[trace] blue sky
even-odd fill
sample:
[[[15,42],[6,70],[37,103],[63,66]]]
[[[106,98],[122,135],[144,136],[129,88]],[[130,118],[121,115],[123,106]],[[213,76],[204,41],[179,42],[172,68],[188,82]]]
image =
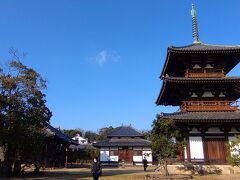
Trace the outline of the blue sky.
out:
[[[159,77],[166,55],[166,48],[171,45],[178,46],[187,45],[193,43],[191,28],[191,17],[190,13],[192,1],[186,0],[80,0],[0,0],[0,64],[5,63],[9,57],[8,52],[9,47],[14,47],[29,54],[21,61],[39,72],[42,76],[48,80],[46,94],[47,104],[53,113],[51,124],[63,128],[81,128],[85,130],[97,130],[102,127],[108,126],[131,125],[139,129],[149,129],[156,114],[162,112],[173,112],[179,108],[156,106],[155,101],[162,85]],[[236,0],[195,0],[200,39],[204,43],[215,44],[240,45],[240,40],[240,15],[239,11],[240,1]],[[240,69],[239,64],[229,75],[239,75]]]

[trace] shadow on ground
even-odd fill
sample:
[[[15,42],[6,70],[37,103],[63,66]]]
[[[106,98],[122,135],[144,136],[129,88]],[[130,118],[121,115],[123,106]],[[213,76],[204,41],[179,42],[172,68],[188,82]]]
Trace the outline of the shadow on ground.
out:
[[[18,180],[29,179],[43,180],[48,179],[59,179],[78,180],[76,179],[83,180],[87,180],[91,179],[92,176],[89,169],[85,169],[79,168],[78,169],[74,168],[75,169],[60,169],[50,170],[46,170],[42,172],[38,175],[37,176],[32,174],[33,173],[29,173],[23,174],[25,175],[20,178],[11,178],[14,179]],[[134,169],[116,168],[106,168],[108,169],[103,169],[103,172],[102,177],[107,177],[124,174],[125,175],[132,174],[136,174],[143,173],[145,172],[141,169]],[[151,172],[154,170],[149,170],[146,172]]]

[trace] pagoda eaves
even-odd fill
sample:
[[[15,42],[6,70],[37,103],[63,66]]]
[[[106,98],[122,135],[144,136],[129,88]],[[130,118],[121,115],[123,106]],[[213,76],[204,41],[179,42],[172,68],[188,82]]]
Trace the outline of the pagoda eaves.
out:
[[[189,123],[189,122],[196,123],[202,122],[209,123],[215,123],[224,122],[228,123],[230,122],[234,123],[235,122],[239,123],[240,116],[240,112],[239,111],[237,112],[183,112],[167,113],[163,113],[160,115],[164,118],[171,118],[178,122],[182,122]]]
[[[240,77],[234,77],[212,78],[195,78],[175,77],[167,77],[163,78],[163,84],[161,90],[157,99],[156,102],[157,105],[165,105],[180,106],[183,100],[190,99],[194,94],[193,93],[197,93],[198,95],[199,96],[195,98],[203,98],[204,95],[200,93],[206,89],[211,89],[213,93],[210,98],[212,99],[215,98],[226,99],[229,101],[236,101],[239,97],[240,99]],[[221,97],[220,93],[225,93]],[[227,89],[225,88],[228,87]]]
[[[185,70],[190,68],[194,65],[196,65],[196,64],[202,68],[208,64],[214,64],[216,70],[217,69],[222,69],[224,70],[226,74],[240,62],[240,46],[236,45],[237,46],[214,45],[199,43],[201,44],[193,44],[185,46],[179,47],[170,46],[167,50],[167,55],[164,66],[162,72],[160,76],[162,78],[167,75],[175,76],[183,76],[185,72]]]

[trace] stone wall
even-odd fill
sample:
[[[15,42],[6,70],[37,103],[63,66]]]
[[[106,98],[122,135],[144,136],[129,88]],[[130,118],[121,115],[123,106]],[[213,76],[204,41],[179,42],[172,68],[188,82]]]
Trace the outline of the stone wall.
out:
[[[240,168],[238,167],[233,167],[230,165],[202,165],[190,164],[187,164],[183,165],[168,165],[168,169],[170,174],[189,174],[193,175],[202,174],[240,174]]]

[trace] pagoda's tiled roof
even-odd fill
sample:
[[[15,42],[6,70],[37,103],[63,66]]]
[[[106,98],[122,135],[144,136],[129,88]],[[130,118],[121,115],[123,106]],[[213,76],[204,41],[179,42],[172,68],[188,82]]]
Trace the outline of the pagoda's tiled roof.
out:
[[[213,78],[196,78],[174,77],[164,77],[162,87],[156,101],[157,106],[158,105],[171,105],[176,106],[180,105],[183,100],[189,96],[188,92],[190,87],[205,87],[205,86],[214,88],[219,87],[223,87],[227,86],[229,90],[229,93],[225,96],[229,100],[233,101],[237,100],[240,96],[240,77],[235,77]]]
[[[160,77],[162,77],[166,75],[167,74],[174,76],[182,76],[187,68],[191,65],[191,61],[196,58],[201,61],[201,59],[205,58],[206,59],[210,58],[212,62],[217,68],[222,69],[222,67],[225,71],[226,74],[240,62],[240,47],[239,45],[233,46],[219,45],[199,44],[192,44],[186,46],[178,47],[170,46],[167,50],[167,56]]]
[[[182,53],[204,53],[202,52],[211,53],[218,53],[220,52],[225,53],[236,52],[240,52],[240,46],[238,45],[233,46],[223,45],[217,45],[205,44],[199,43],[201,44],[193,44],[185,46],[179,47],[170,46],[168,49],[169,51],[177,53],[179,52]]]
[[[163,79],[169,82],[184,83],[203,83],[201,82],[205,83],[208,82],[215,83],[224,82],[229,83],[236,82],[240,82],[240,78],[239,76],[235,76],[233,77],[229,77],[215,78],[209,77],[211,78],[194,78],[178,77],[164,77]]]
[[[150,144],[151,142],[147,140],[140,138],[113,138],[109,139],[97,142],[98,143],[93,144],[93,146],[98,147],[110,147],[127,146],[133,146],[146,147],[150,146]]]
[[[212,123],[213,122],[236,122],[240,123],[240,111],[235,111],[237,112],[185,112],[167,113],[162,113],[161,116],[165,118],[169,118],[174,120],[178,122],[184,121],[191,122],[209,122],[210,119]]]
[[[107,136],[110,137],[143,137],[143,134],[142,134],[135,129],[131,126],[121,126],[116,128]]]
[[[66,143],[73,144],[79,144],[73,140],[69,137],[59,130],[53,127],[49,124],[47,124],[47,126],[45,130],[45,133],[47,137],[54,137],[56,139],[60,141],[62,141]]]

